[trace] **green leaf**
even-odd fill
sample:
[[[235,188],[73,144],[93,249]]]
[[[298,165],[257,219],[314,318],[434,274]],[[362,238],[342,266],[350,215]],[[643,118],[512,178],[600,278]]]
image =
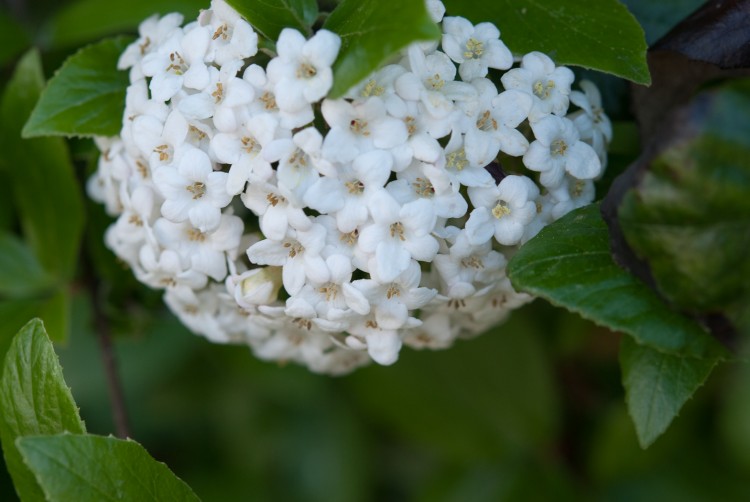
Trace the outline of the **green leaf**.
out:
[[[635,19],[618,0],[599,0],[595,2],[583,2],[579,0],[498,0],[491,2],[459,0],[444,0],[447,10],[446,15],[466,17],[475,23],[487,21],[494,23],[500,30],[502,39],[516,55],[538,50],[547,54],[559,64],[575,65],[608,73],[642,84],[650,84],[650,78],[646,58],[647,47],[642,29]]]
[[[625,237],[638,256],[647,261],[660,292],[679,308],[699,314],[709,314],[746,309],[750,299],[750,163],[750,79],[742,79],[703,92],[681,109],[673,122],[664,126],[669,135],[653,159],[647,164],[638,184],[625,194],[618,212]]]
[[[65,432],[84,433],[85,429],[69,389],[64,381],[62,371],[50,340],[45,331],[43,323],[37,318],[26,324],[15,337],[7,354],[0,382],[0,437],[6,462],[17,492],[23,500],[44,500],[44,496],[33,475],[23,462],[15,442],[20,436],[46,434],[55,434]]]
[[[182,13],[188,20],[196,17],[200,9],[207,8],[209,2],[205,0],[112,0],[104,2],[100,0],[80,0],[68,4],[60,10],[46,27],[45,32],[49,38],[49,46],[58,48],[76,47],[117,33],[134,32],[140,23],[151,15],[158,14],[163,15],[174,12]]]
[[[80,136],[114,136],[120,132],[125,104],[125,96],[129,81],[128,72],[117,70],[117,62],[120,55],[133,39],[129,37],[115,37],[87,46],[68,58],[52,79],[48,83],[23,130],[23,138],[51,135]]]
[[[39,53],[31,50],[19,62],[14,74],[5,90],[0,108],[0,161],[6,175],[10,178],[12,191],[25,239],[47,272],[57,278],[66,279],[72,277],[76,267],[83,225],[83,205],[80,187],[76,179],[65,142],[60,138],[39,138],[25,141],[20,138],[20,131],[39,97],[44,81]]]
[[[628,337],[623,337],[620,350],[620,362],[628,409],[635,426],[641,448],[646,448],[665,431],[685,403],[705,381],[720,359],[710,358],[703,359],[666,354],[638,344]]]
[[[710,357],[726,354],[724,348],[694,322],[673,311],[647,286],[615,264],[610,254],[608,229],[601,217],[598,205],[590,205],[572,212],[543,229],[536,237],[525,244],[512,259],[508,268],[509,276],[515,288],[544,298],[602,326],[631,335],[639,343],[668,354]]]
[[[308,36],[312,34],[311,27],[319,14],[316,0],[280,0],[276,1],[260,0],[229,0],[226,2],[233,7],[258,31],[265,37],[272,41],[276,40],[283,28],[287,27],[295,29]]]
[[[338,34],[342,41],[341,49],[333,68],[334,74],[334,84],[328,96],[335,98],[343,96],[347,90],[370,74],[400,50],[415,41],[436,40],[440,37],[440,31],[428,14],[423,0],[343,0],[327,19],[323,27]]]
[[[28,437],[20,438],[17,443],[25,461],[33,471],[49,501],[97,502],[103,500],[130,500],[142,502],[189,501],[199,500],[190,488],[170,471],[166,465],[153,459],[143,447],[135,441],[90,435],[61,434],[63,435]]]
[[[12,234],[0,231],[0,297],[21,298],[36,295],[44,292],[54,285],[54,280],[45,272],[32,253],[25,244]]]

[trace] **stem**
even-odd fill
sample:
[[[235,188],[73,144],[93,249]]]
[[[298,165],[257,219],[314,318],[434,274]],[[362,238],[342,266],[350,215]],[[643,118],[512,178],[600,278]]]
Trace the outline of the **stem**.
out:
[[[109,321],[98,304],[98,301],[94,300],[94,320],[102,361],[104,366],[113,420],[115,427],[115,435],[120,438],[124,439],[130,436],[130,430],[123,390],[117,367],[117,363],[114,352],[111,336],[111,332]]]
[[[91,296],[94,320],[94,327],[99,344],[100,353],[105,372],[113,421],[115,426],[115,435],[119,438],[124,439],[130,436],[130,429],[122,384],[119,375],[112,339],[109,319],[104,309],[102,293],[98,279],[93,274],[90,257],[85,257],[87,281],[87,285]]]

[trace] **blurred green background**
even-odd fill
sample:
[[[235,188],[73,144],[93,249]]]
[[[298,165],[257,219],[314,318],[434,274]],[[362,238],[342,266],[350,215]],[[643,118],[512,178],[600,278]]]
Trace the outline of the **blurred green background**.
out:
[[[163,307],[158,295],[139,286],[100,244],[108,221],[100,206],[87,205],[87,249],[100,279],[101,301],[110,319],[134,438],[193,487],[203,500],[312,501],[496,501],[511,500],[716,501],[750,499],[750,369],[730,363],[719,368],[662,438],[646,451],[640,449],[624,404],[617,358],[619,337],[539,300],[515,313],[508,322],[486,334],[442,352],[403,350],[398,364],[387,368],[372,366],[340,378],[314,375],[302,368],[258,361],[243,347],[213,345],[188,333]],[[4,87],[19,56],[33,44],[41,49],[47,76],[76,48],[109,34],[131,31],[147,15],[180,10],[192,17],[205,3],[201,0],[77,0],[4,0],[0,12],[0,84]],[[83,285],[73,283],[69,342],[57,347],[66,377],[90,433],[114,433],[104,371],[92,325],[92,303]],[[611,77],[593,76],[605,89],[606,107],[626,136],[615,143],[608,180],[638,154],[627,106],[627,85]],[[702,2],[684,0],[654,3],[632,0],[625,2],[644,25],[650,44]],[[89,141],[72,141],[71,152],[82,176],[96,159]],[[0,468],[0,501],[16,498],[6,471]],[[15,331],[29,319],[3,316],[4,331]],[[15,216],[0,199],[0,216],[12,230]]]

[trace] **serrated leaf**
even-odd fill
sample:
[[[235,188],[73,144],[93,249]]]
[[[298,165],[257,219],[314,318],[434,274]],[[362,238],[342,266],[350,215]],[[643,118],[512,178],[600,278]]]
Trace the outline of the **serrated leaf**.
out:
[[[457,0],[444,0],[447,10],[446,15],[466,17],[475,23],[487,21],[492,22],[500,29],[502,39],[513,52],[520,54],[536,51],[545,52],[559,64],[575,65],[608,73],[643,84],[651,83],[646,58],[647,47],[642,29],[635,19],[618,0],[599,0],[595,2],[582,2],[578,0],[497,0],[492,2]]]
[[[207,8],[209,2],[205,0],[112,0],[105,2],[98,0],[80,0],[67,4],[57,12],[45,29],[45,33],[49,35],[49,46],[58,48],[76,47],[110,35],[126,32],[133,32],[143,20],[154,14],[164,15],[174,12],[182,13],[188,20],[196,17],[200,9]]]
[[[83,205],[80,187],[76,179],[65,142],[60,138],[39,138],[25,141],[20,138],[21,129],[38,99],[44,82],[39,53],[31,50],[19,62],[13,76],[5,90],[0,108],[0,150],[4,153],[0,158],[0,163],[11,182],[11,188],[25,239],[46,271],[55,278],[66,279],[72,277],[77,263],[77,257],[83,226]]]
[[[54,434],[65,432],[85,433],[85,427],[80,419],[76,405],[64,380],[59,362],[43,324],[38,318],[25,325],[14,338],[6,357],[0,381],[0,437],[6,462],[17,492],[23,500],[44,500],[44,496],[32,473],[23,462],[15,442],[18,437],[27,435]]]
[[[628,337],[623,337],[620,349],[620,361],[623,385],[626,391],[626,401],[641,447],[646,448],[664,433],[685,403],[705,381],[720,359],[710,358],[703,359],[666,354],[644,346],[639,345]]]
[[[659,151],[643,166],[643,172],[638,181],[624,197],[618,211],[620,224],[628,243],[640,258],[647,262],[660,292],[679,308],[698,314],[716,314],[746,307],[750,301],[750,155],[750,79],[740,79],[702,93],[680,109],[672,120],[662,125],[669,136],[661,139]]]
[[[126,90],[129,84],[128,72],[117,70],[117,62],[120,55],[133,39],[129,37],[115,37],[87,46],[68,58],[48,83],[23,130],[23,138],[52,135],[77,136],[113,136],[118,134],[122,126],[122,116],[124,111]]]
[[[28,437],[20,438],[17,443],[23,457],[51,502],[59,501],[96,502],[103,500],[130,500],[142,502],[195,501],[200,500],[187,485],[170,471],[166,465],[153,459],[143,447],[135,441],[90,435],[61,434],[63,435]]]
[[[514,288],[542,297],[554,304],[563,307],[607,328],[629,334],[640,344],[668,354],[701,357],[720,357],[727,352],[696,323],[670,309],[653,290],[614,263],[610,251],[608,230],[600,214],[598,205],[590,205],[574,211],[543,229],[537,236],[522,246],[509,264],[508,272]]]
[[[46,292],[54,285],[54,279],[45,272],[32,253],[22,241],[12,234],[0,231],[0,297],[13,298],[23,298]]]
[[[316,0],[280,0],[276,1],[260,0],[229,0],[226,2],[233,7],[258,31],[269,40],[275,41],[278,37],[283,28],[287,27],[295,29],[308,36],[312,34],[311,27],[319,14]]]
[[[437,40],[440,36],[440,31],[428,14],[423,0],[343,0],[327,19],[323,27],[338,34],[342,41],[341,49],[333,68],[334,74],[334,84],[328,96],[335,98],[343,96],[348,89],[366,77],[401,49],[414,41]]]

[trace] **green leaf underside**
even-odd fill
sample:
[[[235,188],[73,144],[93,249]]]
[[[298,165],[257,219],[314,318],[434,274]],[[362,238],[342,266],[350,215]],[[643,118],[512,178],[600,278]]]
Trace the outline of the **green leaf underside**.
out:
[[[343,0],[327,19],[324,27],[338,34],[342,40],[342,46],[333,68],[334,74],[334,84],[328,96],[335,98],[343,96],[347,90],[381,66],[401,49],[415,41],[436,40],[440,37],[440,31],[428,14],[423,0]]]
[[[60,138],[37,138],[23,141],[20,137],[21,127],[31,112],[44,84],[40,58],[36,51],[29,51],[20,61],[5,91],[0,108],[0,148],[4,154],[0,158],[0,164],[11,181],[14,201],[20,217],[22,230],[26,241],[34,252],[45,271],[56,278],[65,279],[72,277],[76,266],[83,224],[83,205],[80,187],[76,179],[65,141]]]
[[[151,501],[195,501],[199,500],[190,488],[163,464],[154,460],[142,446],[134,441],[91,435],[62,434],[51,436],[23,437],[16,442],[26,462],[35,474],[38,481],[50,501],[97,502],[103,500],[130,500],[142,502]]]
[[[141,22],[155,14],[165,15],[174,12],[182,13],[188,20],[196,17],[200,9],[208,7],[209,2],[205,0],[118,0],[104,2],[100,0],[79,0],[63,7],[55,16],[49,24],[50,46],[58,48],[63,47],[77,47],[107,36],[128,31],[134,32]]]
[[[24,298],[45,292],[53,286],[54,281],[43,269],[36,259],[34,255],[22,241],[12,234],[0,231],[0,297],[13,298]]]
[[[116,37],[99,42],[83,48],[67,60],[48,83],[23,130],[23,136],[27,138],[48,135],[83,136],[113,136],[118,134],[122,126],[122,115],[124,108],[126,90],[129,84],[128,72],[117,70],[117,62],[121,54],[133,39],[129,37]]]
[[[634,423],[639,442],[644,449],[664,432],[686,402],[705,381],[720,359],[716,358],[702,359],[670,355],[639,345],[629,337],[623,337],[620,350],[620,361],[623,382],[626,392],[626,401],[629,412]]]
[[[85,433],[85,427],[79,416],[77,407],[63,378],[62,369],[41,321],[34,318],[15,337],[7,353],[0,383],[0,437],[6,462],[17,492],[23,500],[44,500],[44,496],[32,473],[23,462],[15,442],[20,436],[61,433],[67,431],[75,433]]]
[[[547,54],[559,64],[575,65],[608,73],[642,84],[650,84],[650,77],[646,59],[647,47],[642,29],[630,12],[618,0],[599,0],[595,2],[582,2],[578,0],[498,0],[491,2],[466,2],[462,0],[444,0],[447,10],[446,15],[466,17],[475,23],[490,21],[501,30],[501,38],[516,55],[538,50]]]
[[[602,219],[597,205],[590,205],[574,211],[542,230],[536,237],[525,244],[512,259],[507,269],[514,288],[542,297],[556,305],[561,306],[607,328],[629,334],[640,344],[668,354],[699,357],[721,357],[727,352],[696,323],[673,311],[647,286],[615,264],[610,254],[608,229]]]
[[[703,93],[683,110],[687,119],[680,119],[671,141],[654,160],[638,185],[625,195],[619,211],[620,221],[627,241],[637,254],[647,260],[660,291],[680,308],[696,312],[720,312],[750,303],[750,155],[750,80],[743,79]]]
[[[308,36],[312,34],[311,27],[318,15],[318,9],[316,0],[228,0],[227,3],[233,7],[259,32],[269,40],[276,41],[283,28],[293,28]]]

